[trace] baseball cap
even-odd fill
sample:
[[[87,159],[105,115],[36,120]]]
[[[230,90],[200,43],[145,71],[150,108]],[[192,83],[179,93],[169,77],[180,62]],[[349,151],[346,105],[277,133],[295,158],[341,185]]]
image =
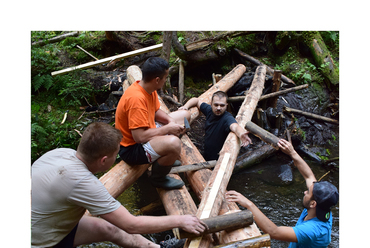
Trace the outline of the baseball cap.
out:
[[[313,190],[313,194],[314,198],[317,203],[316,211],[316,215],[318,219],[325,222],[329,220],[330,216],[330,208],[337,204],[339,199],[339,194],[337,189],[334,185],[329,182],[325,181],[320,181],[322,182],[315,182],[314,185]]]

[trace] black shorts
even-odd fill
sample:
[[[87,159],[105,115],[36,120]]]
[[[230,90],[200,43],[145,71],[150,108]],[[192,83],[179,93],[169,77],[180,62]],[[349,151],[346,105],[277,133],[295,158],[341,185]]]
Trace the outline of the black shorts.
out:
[[[68,235],[57,244],[58,245],[53,246],[53,248],[74,248],[73,244],[77,229],[78,225],[79,224],[77,224]]]
[[[127,164],[132,165],[148,164],[149,162],[142,144],[134,144],[134,145],[126,147],[122,146],[120,146],[119,155],[121,159],[127,163]]]

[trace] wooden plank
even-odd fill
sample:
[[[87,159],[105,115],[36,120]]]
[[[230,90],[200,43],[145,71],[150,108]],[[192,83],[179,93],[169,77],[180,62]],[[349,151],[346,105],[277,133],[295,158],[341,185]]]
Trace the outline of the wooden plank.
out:
[[[90,62],[80,65],[72,67],[71,67],[57,71],[52,72],[51,75],[53,76],[62,75],[75,70],[81,69],[85,69],[89,68],[106,63],[108,63],[115,60],[122,59],[148,52],[157,50],[162,48],[163,44],[162,43],[153,46],[147,47],[133,51],[132,51],[122,54],[109,57],[96,61]]]

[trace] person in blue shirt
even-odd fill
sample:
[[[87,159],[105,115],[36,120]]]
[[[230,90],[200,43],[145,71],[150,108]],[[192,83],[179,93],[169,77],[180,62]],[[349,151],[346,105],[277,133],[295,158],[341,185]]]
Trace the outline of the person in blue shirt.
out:
[[[217,160],[219,156],[219,153],[222,148],[227,137],[230,132],[234,132],[239,138],[242,146],[247,146],[252,142],[248,136],[249,132],[239,125],[236,121],[232,114],[226,111],[227,107],[227,103],[228,97],[226,93],[222,91],[216,91],[212,96],[210,105],[202,101],[198,98],[192,98],[183,106],[178,109],[181,110],[188,110],[191,108],[196,106],[206,117],[205,128],[205,140],[203,157],[207,161],[213,160]]]
[[[238,192],[234,191],[228,191],[225,196],[228,201],[238,203],[252,212],[256,223],[259,227],[273,239],[291,242],[288,248],[319,247],[327,247],[331,241],[332,215],[330,208],[336,205],[339,199],[339,194],[337,188],[332,184],[326,181],[317,181],[312,171],[305,161],[301,158],[288,141],[282,139],[277,143],[280,149],[291,157],[294,163],[304,178],[306,183],[307,189],[304,193],[303,202],[304,209],[295,227],[278,226],[262,213],[254,203]]]

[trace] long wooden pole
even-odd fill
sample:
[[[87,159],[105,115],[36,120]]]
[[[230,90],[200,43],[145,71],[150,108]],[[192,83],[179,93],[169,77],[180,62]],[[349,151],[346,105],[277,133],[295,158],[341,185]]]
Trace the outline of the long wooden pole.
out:
[[[283,109],[283,111],[291,113],[295,113],[301,115],[303,115],[307,117],[319,120],[326,122],[332,123],[334,124],[338,124],[339,126],[339,121],[337,120],[326,117],[311,113],[287,107],[288,106],[284,106]]]
[[[277,92],[272,93],[264,95],[260,97],[259,101],[264,100],[269,98],[274,97],[285,94],[299,90],[310,87],[309,86],[309,84],[306,84],[302,85],[290,88],[285,90],[281,90]],[[245,96],[237,96],[235,97],[229,97],[228,100],[229,102],[242,101],[245,99]]]
[[[230,179],[237,156],[240,149],[240,141],[234,133],[229,133],[220,154],[219,158],[210,178],[203,194],[201,202],[198,207],[197,216],[201,219],[217,216],[219,212],[226,190],[227,185]],[[259,66],[256,70],[255,76],[249,91],[242,105],[239,110],[236,120],[240,126],[244,126],[247,122],[251,120],[252,116],[262,92],[264,85],[266,73],[266,66]],[[202,239],[201,237],[199,238],[193,239],[189,245],[192,248],[199,247]]]
[[[85,69],[89,68],[106,63],[108,63],[114,60],[122,59],[148,52],[157,50],[162,48],[163,44],[162,43],[156,45],[132,51],[118,55],[113,56],[109,57],[96,61],[90,62],[80,65],[72,67],[67,68],[62,70],[52,72],[51,75],[53,76],[62,75],[75,70],[81,69]]]
[[[274,71],[273,69],[266,65],[261,62],[253,57],[243,52],[238,49],[234,48],[235,51],[241,56],[254,64],[258,66],[265,65],[266,67],[267,72],[272,75],[273,75]],[[281,77],[282,81],[288,84],[294,84],[295,86],[295,82],[289,78],[282,74]]]
[[[277,150],[279,149],[278,145],[277,144],[279,140],[279,138],[262,128],[250,121],[245,125],[245,128],[253,134],[258,137],[265,142],[269,144]]]

